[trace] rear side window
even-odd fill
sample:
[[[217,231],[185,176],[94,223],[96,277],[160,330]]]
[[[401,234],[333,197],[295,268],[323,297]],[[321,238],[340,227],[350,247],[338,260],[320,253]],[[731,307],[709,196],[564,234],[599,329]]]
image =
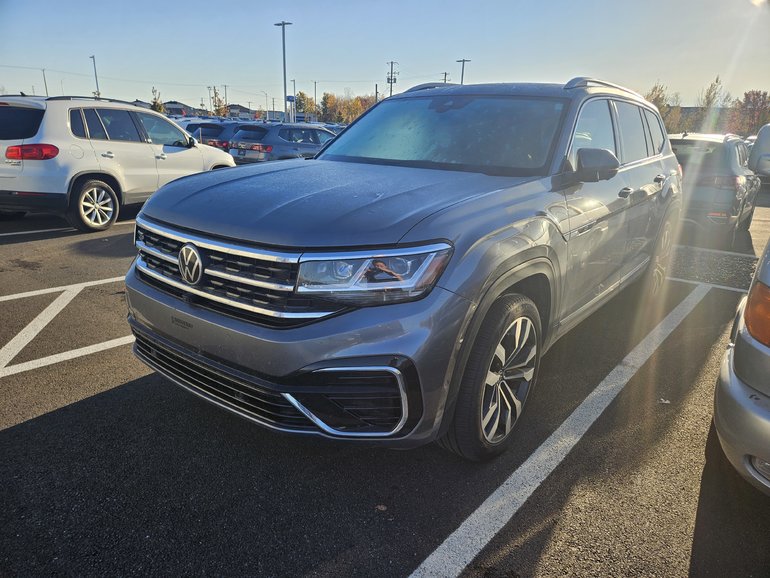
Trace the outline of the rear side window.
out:
[[[100,140],[107,140],[107,135],[99,118],[94,109],[83,109],[90,138]]]
[[[86,138],[86,133],[80,109],[70,109],[70,125],[72,133],[75,137]]]
[[[164,119],[148,113],[136,113],[140,120],[152,143],[165,146],[186,147],[189,139],[184,135],[182,131]]]
[[[213,124],[205,124],[195,123],[188,126],[186,130],[189,133],[200,139],[216,139],[224,130],[224,126]]]
[[[646,132],[643,124],[639,107],[625,102],[616,101],[618,117],[619,128],[623,154],[622,163],[628,163],[640,160],[647,157],[647,147],[645,133]]]
[[[261,141],[268,133],[266,128],[254,126],[243,126],[238,129],[233,138],[246,141]]]
[[[657,116],[651,111],[644,109],[644,114],[646,115],[652,138],[653,154],[658,154],[662,152],[664,141],[665,143],[665,136],[663,132]]]
[[[0,140],[19,140],[33,137],[38,131],[45,111],[40,109],[35,109],[23,107],[5,106],[0,106]]]
[[[137,142],[142,142],[139,133],[128,111],[115,109],[96,109],[101,119],[110,140]]]

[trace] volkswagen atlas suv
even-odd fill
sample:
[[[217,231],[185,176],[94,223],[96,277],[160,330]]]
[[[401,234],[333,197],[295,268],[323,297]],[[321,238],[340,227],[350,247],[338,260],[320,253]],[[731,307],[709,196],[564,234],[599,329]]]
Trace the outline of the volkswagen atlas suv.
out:
[[[439,440],[443,446],[473,461],[490,458],[515,443],[515,428],[537,382],[541,358],[554,342],[630,283],[637,281],[653,296],[663,283],[681,203],[681,176],[657,110],[636,93],[606,82],[578,77],[566,84],[422,85],[376,104],[312,159],[269,163],[178,179],[151,198],[136,219],[135,240],[138,254],[126,277],[128,311],[138,357],[167,378],[208,401],[269,429],[405,448]]]
[[[7,216],[20,216],[29,211],[51,212],[65,215],[72,226],[84,231],[106,230],[115,222],[121,205],[143,202],[161,186],[179,177],[218,168],[235,166],[229,154],[198,143],[180,128],[160,114],[120,101],[79,97],[0,96],[0,211]]]

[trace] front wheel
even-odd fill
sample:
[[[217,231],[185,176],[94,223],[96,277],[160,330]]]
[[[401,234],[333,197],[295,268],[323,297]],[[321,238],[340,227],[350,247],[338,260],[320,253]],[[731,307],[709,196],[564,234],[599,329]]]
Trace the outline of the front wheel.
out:
[[[523,412],[527,400],[537,378],[541,354],[542,333],[539,313],[534,303],[524,295],[514,294],[502,297],[490,308],[470,353],[462,378],[453,420],[445,436],[439,440],[440,445],[467,459],[478,461],[489,459],[505,451],[513,442],[513,430]]]
[[[116,194],[110,186],[101,180],[89,180],[82,184],[73,195],[66,216],[69,223],[74,227],[85,232],[92,232],[105,230],[112,226],[117,219],[119,211],[119,202]]]

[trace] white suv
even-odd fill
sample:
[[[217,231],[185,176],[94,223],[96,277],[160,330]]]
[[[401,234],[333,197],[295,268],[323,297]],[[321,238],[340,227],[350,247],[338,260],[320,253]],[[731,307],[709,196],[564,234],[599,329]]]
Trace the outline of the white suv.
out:
[[[198,143],[183,130],[163,116],[152,111],[119,101],[81,97],[0,96],[0,156],[4,161],[0,166],[0,214],[6,217],[22,215],[29,210],[62,213],[73,226],[84,231],[106,230],[116,221],[120,205],[143,202],[162,185],[182,176],[215,169],[234,166],[233,158],[226,152]]]

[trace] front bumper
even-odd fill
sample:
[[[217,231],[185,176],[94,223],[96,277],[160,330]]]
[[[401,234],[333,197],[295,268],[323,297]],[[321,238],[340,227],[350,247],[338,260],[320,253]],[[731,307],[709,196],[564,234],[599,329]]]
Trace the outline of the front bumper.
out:
[[[725,354],[721,367],[715,394],[714,421],[720,442],[726,456],[741,476],[765,493],[770,495],[770,480],[758,472],[751,462],[753,456],[770,463],[770,398],[745,384],[734,372],[734,349],[730,348]]]
[[[459,348],[458,338],[472,303],[438,287],[420,301],[354,310],[298,327],[270,328],[194,305],[141,281],[133,265],[126,278],[129,320],[137,337],[136,354],[146,363],[176,383],[215,404],[270,429],[301,434],[362,441],[395,447],[412,447],[433,441],[438,433],[453,368]],[[356,422],[363,412],[367,427]]]

